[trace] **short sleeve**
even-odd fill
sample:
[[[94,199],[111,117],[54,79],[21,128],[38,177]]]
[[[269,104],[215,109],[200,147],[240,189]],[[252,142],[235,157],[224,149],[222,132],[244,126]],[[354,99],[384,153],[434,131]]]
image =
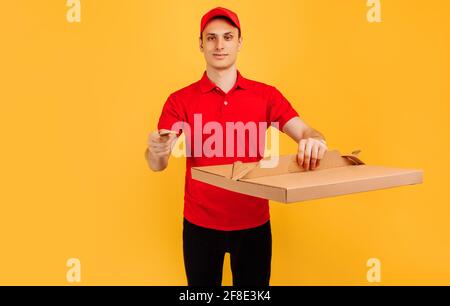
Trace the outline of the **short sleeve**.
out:
[[[291,119],[297,116],[299,116],[296,110],[292,107],[290,103],[282,94],[276,87],[270,86],[269,100],[268,105],[268,124],[270,125],[274,123],[278,123],[279,130],[282,131],[285,124]]]
[[[174,130],[178,132],[177,134],[178,138],[182,133],[181,129],[185,121],[184,118],[184,112],[182,107],[180,104],[175,98],[172,93],[168,98],[163,107],[158,123],[158,130],[164,129],[169,130]]]

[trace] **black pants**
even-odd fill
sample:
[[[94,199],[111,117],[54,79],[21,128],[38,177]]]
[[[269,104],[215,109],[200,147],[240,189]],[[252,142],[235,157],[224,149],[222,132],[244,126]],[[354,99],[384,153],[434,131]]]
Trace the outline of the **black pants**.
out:
[[[201,227],[191,223],[184,218],[183,231],[183,246],[185,269],[189,286],[221,286],[224,257],[226,252],[230,253],[231,268],[233,277],[233,286],[269,286],[271,265],[272,241],[270,221],[261,226],[249,229],[232,231],[222,231]]]

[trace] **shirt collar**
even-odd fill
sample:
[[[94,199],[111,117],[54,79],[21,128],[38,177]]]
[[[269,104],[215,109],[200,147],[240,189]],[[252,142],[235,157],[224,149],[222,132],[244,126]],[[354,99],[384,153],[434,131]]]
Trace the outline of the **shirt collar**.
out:
[[[202,93],[205,93],[210,91],[217,87],[217,85],[208,78],[206,71],[204,71],[203,75],[200,81],[199,82]],[[235,88],[248,89],[250,86],[250,81],[243,77],[239,71],[238,69],[237,71],[237,78],[236,83],[234,86]]]

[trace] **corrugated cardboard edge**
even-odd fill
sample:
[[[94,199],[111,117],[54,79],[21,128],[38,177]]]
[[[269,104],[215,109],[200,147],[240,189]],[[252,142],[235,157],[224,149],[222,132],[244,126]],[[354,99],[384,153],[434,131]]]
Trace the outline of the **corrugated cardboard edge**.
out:
[[[423,170],[417,169],[413,169],[397,168],[405,171],[400,181],[397,174],[390,176],[383,176],[379,178],[370,178],[366,180],[350,181],[345,181],[334,184],[326,184],[318,186],[305,186],[308,190],[309,196],[303,196],[302,189],[298,189],[288,197],[288,188],[275,186],[247,181],[245,179],[233,180],[229,177],[224,176],[205,171],[197,167],[191,167],[191,174],[192,178],[202,182],[208,184],[228,190],[256,197],[260,197],[284,203],[290,203],[336,196],[363,192],[380,189],[392,188],[401,186],[418,184],[423,182]],[[359,159],[357,151],[341,156],[351,160],[355,164],[349,167],[363,167],[367,166]],[[347,192],[346,188],[351,185],[352,187],[352,192]],[[368,186],[367,181],[372,181]],[[261,186],[265,186],[263,192]],[[372,168],[378,166],[368,166]],[[295,201],[291,199],[295,197]]]
[[[191,168],[191,175],[193,179],[200,181],[204,183],[219,187],[232,191],[256,197],[261,196],[259,197],[269,198],[273,200],[286,203],[287,199],[287,189],[253,182],[240,181],[232,180],[229,178],[219,175],[207,172],[197,168]],[[261,192],[261,186],[264,186],[264,192]]]
[[[359,193],[376,190],[394,188],[404,186],[419,184],[423,182],[423,170],[417,169],[401,169],[405,171],[402,173],[400,178],[398,173],[391,175],[384,175],[377,178],[371,177],[371,178],[355,180],[343,181],[336,184],[326,184],[314,186],[306,186],[301,189],[295,189],[295,191],[290,191],[289,196],[286,196],[286,203],[291,203],[310,200],[350,194]],[[302,190],[308,188],[308,194],[306,195]],[[351,166],[354,167],[367,167],[364,165]],[[349,185],[353,191],[348,192]],[[286,187],[286,195],[288,194],[288,190]],[[377,166],[368,166],[371,167],[379,167]]]
[[[214,186],[223,188],[227,190],[245,194],[250,196],[267,198],[270,200],[286,203],[292,203],[310,200],[371,191],[373,190],[386,189],[410,185],[419,184],[423,182],[423,170],[415,169],[405,169],[400,180],[398,174],[394,174],[390,176],[383,175],[378,178],[371,178],[354,181],[345,181],[334,184],[326,184],[315,186],[305,186],[304,188],[291,191],[288,196],[288,188],[272,186],[258,183],[240,180],[241,181],[235,181],[225,177],[200,170],[201,169],[193,169],[190,175],[195,179]],[[308,189],[308,194],[303,193],[303,189]],[[365,165],[350,166],[353,167],[365,167]],[[349,185],[353,191],[348,192]],[[264,186],[264,191],[261,191],[261,186]]]

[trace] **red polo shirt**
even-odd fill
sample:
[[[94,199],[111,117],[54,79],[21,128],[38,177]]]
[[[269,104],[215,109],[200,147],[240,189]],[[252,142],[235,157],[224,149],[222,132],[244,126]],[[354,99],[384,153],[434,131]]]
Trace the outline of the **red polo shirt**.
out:
[[[201,80],[171,94],[164,105],[158,124],[158,129],[172,130],[175,122],[184,122],[184,128],[178,129],[178,137],[184,130],[186,138],[186,149],[187,153],[186,164],[184,207],[184,217],[190,222],[203,227],[221,230],[238,230],[256,227],[265,223],[270,219],[268,200],[242,194],[230,191],[192,179],[191,174],[191,167],[224,164],[229,164],[239,160],[245,162],[255,162],[263,158],[266,129],[273,123],[278,123],[281,132],[285,123],[298,114],[288,101],[275,87],[244,78],[238,70],[236,83],[229,92],[225,93],[210,80],[205,71]],[[234,148],[229,149],[233,154],[228,154],[226,136],[227,124],[240,122],[245,124],[254,122],[257,130],[258,140],[254,140],[255,133],[245,132],[245,139],[234,137]],[[217,150],[213,156],[201,150],[210,136],[219,132],[215,129],[211,128],[214,124],[222,126],[223,150]],[[261,146],[261,150],[251,150],[251,145]],[[238,149],[245,145],[239,156]],[[210,122],[209,128],[203,128]],[[219,148],[212,145],[213,150]],[[223,155],[216,152],[223,151]]]

